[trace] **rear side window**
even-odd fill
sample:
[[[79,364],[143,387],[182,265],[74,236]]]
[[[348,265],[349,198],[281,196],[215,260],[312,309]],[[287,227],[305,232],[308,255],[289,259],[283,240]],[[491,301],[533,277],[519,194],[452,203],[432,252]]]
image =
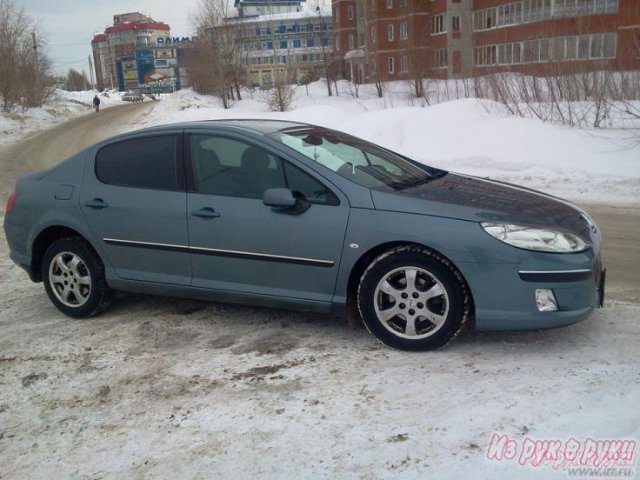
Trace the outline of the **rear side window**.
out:
[[[178,190],[178,178],[176,165],[177,135],[165,135],[134,139],[116,143],[103,148],[97,153],[95,170],[97,178],[104,183],[121,186],[140,188],[168,190]]]

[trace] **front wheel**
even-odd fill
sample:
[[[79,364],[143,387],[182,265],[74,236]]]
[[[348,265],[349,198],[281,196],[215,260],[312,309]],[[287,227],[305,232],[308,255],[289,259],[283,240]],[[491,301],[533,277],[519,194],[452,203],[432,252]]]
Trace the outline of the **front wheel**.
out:
[[[107,306],[111,297],[111,292],[104,279],[104,268],[99,258],[81,239],[74,237],[60,239],[52,243],[47,250],[43,258],[42,268],[45,290],[54,306],[64,314],[76,318],[87,318],[100,312]]]
[[[456,336],[462,327],[467,315],[468,296],[464,284],[450,264],[428,250],[422,248],[405,246],[396,248],[381,255],[374,260],[361,277],[358,293],[358,306],[363,320],[369,331],[385,344],[391,347],[404,350],[430,350],[443,346]]]

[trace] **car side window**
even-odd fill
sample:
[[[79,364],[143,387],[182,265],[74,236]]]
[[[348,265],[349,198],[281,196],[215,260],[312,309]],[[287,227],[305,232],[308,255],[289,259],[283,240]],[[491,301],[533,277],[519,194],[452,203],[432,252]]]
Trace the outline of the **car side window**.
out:
[[[95,167],[96,176],[101,182],[113,185],[140,188],[168,190],[178,190],[178,177],[176,165],[177,145],[177,135],[163,135],[132,139],[108,145],[101,149],[96,156]]]
[[[285,186],[281,160],[261,148],[253,146],[244,142],[225,137],[205,135],[190,135],[191,156],[195,180],[195,188],[198,193],[237,197],[261,199],[266,189],[273,188],[281,188]]]
[[[340,204],[337,197],[321,183],[279,157],[262,148],[235,139],[219,136],[192,134],[189,139],[196,192],[206,194],[246,198],[262,199],[265,191],[271,188],[289,188],[311,202],[332,205]]]
[[[314,178],[288,162],[284,161],[284,170],[286,177],[286,182],[288,187],[294,194],[300,195],[305,199],[311,203],[336,206],[340,203],[338,197],[329,189],[323,184]]]

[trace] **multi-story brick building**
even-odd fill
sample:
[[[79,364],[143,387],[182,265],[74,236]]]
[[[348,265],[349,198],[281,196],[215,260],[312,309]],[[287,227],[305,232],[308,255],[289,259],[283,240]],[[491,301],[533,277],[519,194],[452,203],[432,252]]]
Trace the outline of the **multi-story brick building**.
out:
[[[345,75],[369,83],[376,75],[383,80],[409,79],[416,75],[430,77],[456,78],[504,70],[543,75],[550,72],[567,73],[598,69],[621,70],[640,70],[640,0],[332,0],[334,45],[335,58],[342,63]]]
[[[107,28],[103,34],[95,35],[92,41],[92,48],[98,89],[102,89],[107,87],[125,89],[138,87],[138,80],[135,53],[136,48],[145,47],[156,44],[158,38],[167,38],[170,34],[170,28],[167,24],[155,21],[149,17],[136,12],[132,13],[114,15],[113,25]]]

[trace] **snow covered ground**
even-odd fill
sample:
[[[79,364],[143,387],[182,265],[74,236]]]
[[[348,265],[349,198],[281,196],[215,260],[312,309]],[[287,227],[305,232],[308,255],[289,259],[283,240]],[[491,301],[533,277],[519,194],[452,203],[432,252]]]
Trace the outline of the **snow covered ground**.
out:
[[[23,271],[9,261],[4,240],[0,244],[0,469],[2,479],[103,478],[206,479],[210,478],[277,479],[462,479],[567,478],[563,472],[486,460],[486,450],[493,432],[508,434],[515,439],[640,438],[640,419],[637,408],[640,379],[637,344],[640,333],[640,306],[613,301],[586,321],[566,328],[537,332],[465,333],[443,351],[423,353],[398,352],[380,345],[363,327],[351,328],[341,319],[308,314],[132,295],[120,297],[104,315],[84,321],[68,319],[51,307],[41,285],[31,284]]]
[[[74,117],[92,112],[92,103],[95,91],[68,92],[58,89],[42,108],[34,108],[7,114],[0,112],[0,146],[21,139],[32,132],[45,129]],[[122,103],[120,93],[116,91],[99,94],[101,102],[101,108],[105,108]]]
[[[324,85],[318,82],[310,85],[308,97],[303,86],[297,88],[292,111],[277,113],[268,111],[263,92],[245,93],[245,98],[226,111],[221,108],[217,99],[185,90],[167,97],[156,105],[143,124],[147,126],[183,121],[225,118],[272,118],[296,120],[338,129],[372,141],[431,165],[454,171],[521,184],[581,202],[594,203],[640,203],[640,122],[636,125],[639,130],[573,128],[544,123],[538,120],[518,118],[508,115],[499,105],[470,99],[450,101],[429,107],[412,106],[408,94],[409,85],[398,82],[388,86],[387,96],[380,99],[374,96],[370,87],[361,87],[359,99],[352,96],[345,81],[340,84],[340,97],[327,97]]]

